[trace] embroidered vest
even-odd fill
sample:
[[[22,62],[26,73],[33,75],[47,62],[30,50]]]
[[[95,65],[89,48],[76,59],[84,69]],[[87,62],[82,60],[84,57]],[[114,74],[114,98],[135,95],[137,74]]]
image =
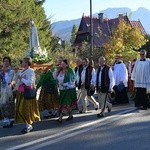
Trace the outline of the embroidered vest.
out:
[[[105,65],[102,71],[101,78],[101,92],[104,93],[108,92],[110,84],[109,73],[108,74],[109,70],[110,67],[106,65]],[[96,75],[96,89],[99,90],[99,75],[101,68],[102,67],[99,67]]]
[[[90,89],[90,87],[92,76],[92,72],[93,68],[90,64],[86,69],[85,78],[85,89]]]

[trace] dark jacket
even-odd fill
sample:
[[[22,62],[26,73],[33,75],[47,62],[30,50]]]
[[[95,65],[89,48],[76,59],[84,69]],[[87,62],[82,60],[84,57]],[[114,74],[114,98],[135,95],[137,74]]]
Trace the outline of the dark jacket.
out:
[[[110,67],[106,65],[105,65],[102,71],[101,78],[101,89],[99,89],[99,75],[101,68],[102,67],[99,67],[96,75],[96,89],[101,91],[103,93],[107,93],[109,89],[110,83],[109,73],[109,69]]]
[[[76,86],[76,88],[77,86],[79,90],[81,87],[81,74],[83,69],[83,65],[82,64],[78,67],[75,67],[75,72],[76,74],[78,69],[79,82],[77,85],[77,81],[75,82]]]
[[[90,89],[90,86],[92,77],[92,73],[93,67],[90,65],[88,65],[87,69],[86,67],[85,80],[85,89]]]

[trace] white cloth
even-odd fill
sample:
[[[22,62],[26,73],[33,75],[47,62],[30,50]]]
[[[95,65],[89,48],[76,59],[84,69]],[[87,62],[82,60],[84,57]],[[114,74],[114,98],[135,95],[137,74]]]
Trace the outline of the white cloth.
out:
[[[111,68],[109,68],[108,75],[110,80],[110,84],[109,88],[110,92],[113,88],[115,84],[114,76],[113,72]],[[101,77],[103,68],[101,68],[99,75],[99,86],[101,86]],[[98,71],[97,69],[96,73],[97,75],[97,71]]]
[[[76,76],[76,81],[78,85],[79,82],[79,78],[80,80],[79,73],[79,68],[78,66],[76,73],[75,72]]]
[[[126,86],[124,87],[127,87],[128,77],[128,72],[126,67],[124,63],[119,63],[121,64],[115,64],[114,67],[113,74],[114,72],[115,85],[119,85],[121,81],[122,82],[124,82],[122,83]]]
[[[144,61],[140,61],[140,59],[137,60],[134,67],[131,77],[132,80],[134,80],[134,86],[137,87],[145,88],[147,89],[147,93],[150,93],[150,59],[146,58],[146,60]]]
[[[22,84],[23,83],[27,86],[35,86],[35,74],[33,69],[29,67],[29,68],[24,71],[23,69],[19,74],[22,78],[23,79],[21,79],[19,84]]]
[[[54,74],[55,78],[58,78],[57,79],[59,83],[59,90],[70,89],[75,88],[75,79],[74,78],[70,78],[70,81],[65,83],[64,84],[64,80],[65,74],[64,74],[61,72],[60,72],[57,77],[55,76]]]
[[[63,85],[60,84],[63,83],[64,79],[64,74],[59,73],[59,76],[58,74],[57,79],[59,83],[59,90],[63,90]]]

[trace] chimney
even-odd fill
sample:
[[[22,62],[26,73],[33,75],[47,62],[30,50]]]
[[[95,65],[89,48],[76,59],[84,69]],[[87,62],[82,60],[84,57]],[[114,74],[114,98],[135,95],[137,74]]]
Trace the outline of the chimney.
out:
[[[123,14],[119,14],[118,18],[121,19],[123,19],[124,18]]]
[[[98,18],[100,21],[101,24],[103,21],[103,14],[105,13],[98,13]]]

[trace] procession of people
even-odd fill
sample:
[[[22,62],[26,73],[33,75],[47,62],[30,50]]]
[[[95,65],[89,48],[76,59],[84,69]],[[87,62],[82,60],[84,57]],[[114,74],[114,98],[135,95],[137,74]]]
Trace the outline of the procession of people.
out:
[[[108,66],[105,57],[100,56],[98,61],[99,65],[96,69],[90,63],[88,58],[76,58],[76,68],[71,68],[69,64],[69,60],[62,58],[59,59],[57,65],[52,65],[57,67],[47,67],[40,76],[41,77],[35,85],[36,75],[33,69],[31,68],[32,60],[30,57],[25,57],[19,64],[21,70],[15,71],[11,65],[11,60],[8,56],[3,58],[3,67],[0,72],[1,85],[0,108],[1,113],[4,124],[3,128],[9,128],[13,127],[13,124],[21,123],[26,124],[21,132],[23,135],[33,130],[33,122],[39,121],[44,118],[40,118],[40,113],[45,110],[49,113],[45,117],[45,119],[52,118],[56,118],[56,122],[61,123],[63,122],[63,116],[69,116],[65,121],[70,121],[74,119],[74,113],[86,113],[89,111],[87,106],[93,104],[93,110],[97,111],[97,118],[105,117],[106,113],[106,109],[109,113],[112,109],[112,106],[118,104],[128,104],[131,95],[129,91],[128,80],[129,70],[121,59],[121,55],[116,54],[115,62],[112,66]],[[142,109],[146,110],[150,108],[150,100],[148,96],[150,92],[150,59],[146,57],[146,50],[141,49],[140,54],[140,58],[136,60],[134,67],[132,69],[131,78],[135,91],[135,97],[131,100],[133,100],[137,109]],[[110,100],[110,96],[112,93],[115,97],[113,103]],[[39,97],[37,98],[36,94],[40,89]],[[97,98],[95,96],[97,93]]]

